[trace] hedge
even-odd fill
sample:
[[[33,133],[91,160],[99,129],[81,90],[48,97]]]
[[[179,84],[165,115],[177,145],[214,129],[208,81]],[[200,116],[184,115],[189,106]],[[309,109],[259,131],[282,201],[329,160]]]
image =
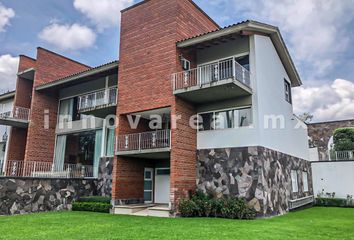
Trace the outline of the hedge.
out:
[[[72,206],[72,210],[75,211],[85,211],[96,212],[109,213],[111,208],[111,204],[104,203],[98,202],[74,202]]]
[[[82,197],[73,203],[72,208],[73,211],[87,211],[96,212],[109,213],[112,206],[111,205],[111,198],[109,197],[95,196],[90,196],[88,197]]]
[[[316,206],[333,207],[354,207],[354,206],[349,203],[348,199],[334,198],[326,198],[320,197],[322,198],[316,198],[315,203]]]
[[[75,202],[88,202],[105,203],[109,204],[111,203],[111,199],[110,197],[94,196],[90,196],[86,197],[81,197]]]
[[[179,203],[178,208],[180,213],[182,217],[217,217],[233,219],[253,219],[257,216],[255,210],[249,207],[246,202],[243,198],[230,197],[218,199],[215,199],[204,194],[200,192],[198,192],[192,195],[191,195],[189,199],[182,199]]]

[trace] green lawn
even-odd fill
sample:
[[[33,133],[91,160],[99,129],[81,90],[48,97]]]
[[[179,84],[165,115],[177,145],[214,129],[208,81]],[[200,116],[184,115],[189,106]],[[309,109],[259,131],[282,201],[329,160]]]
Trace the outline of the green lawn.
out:
[[[286,215],[269,219],[263,219],[251,221],[244,221],[209,218],[180,218],[170,219],[113,215],[82,212],[45,213],[6,217],[0,217],[0,239],[51,239],[55,240],[64,239],[134,239],[201,239],[205,240],[212,239],[279,239],[283,240],[288,239],[319,239],[323,240],[328,239],[354,239],[354,209],[334,208],[313,208],[291,213]]]

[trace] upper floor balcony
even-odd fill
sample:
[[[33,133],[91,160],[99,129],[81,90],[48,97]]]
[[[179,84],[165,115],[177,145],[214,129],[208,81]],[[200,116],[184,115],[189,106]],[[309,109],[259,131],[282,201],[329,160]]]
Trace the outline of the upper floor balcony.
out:
[[[117,87],[113,87],[113,88],[106,89],[79,96],[78,99],[78,108],[77,108],[79,113],[88,112],[98,109],[100,109],[115,106],[117,105]]]
[[[4,125],[22,128],[27,128],[28,126],[30,113],[30,109],[21,107],[14,107],[12,111],[9,111],[0,113],[0,125]]]
[[[178,96],[188,101],[195,103],[201,103],[224,100],[243,96],[247,96],[252,94],[250,75],[250,72],[238,62],[236,58],[232,57],[223,60],[219,60],[211,63],[199,66],[196,68],[172,74],[173,93]]]
[[[144,158],[168,158],[171,147],[171,129],[166,129],[164,130],[159,130],[147,132],[130,134],[122,135],[118,136],[116,140],[116,155],[137,157]]]

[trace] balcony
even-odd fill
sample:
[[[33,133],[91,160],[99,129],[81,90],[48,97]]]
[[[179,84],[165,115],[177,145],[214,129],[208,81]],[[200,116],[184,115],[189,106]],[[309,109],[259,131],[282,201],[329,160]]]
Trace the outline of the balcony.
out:
[[[27,128],[28,126],[30,113],[30,109],[21,107],[13,107],[15,108],[11,111],[5,112],[0,113],[0,125],[4,125],[22,128]]]
[[[169,154],[171,147],[171,133],[169,129],[165,130],[160,130],[148,132],[138,133],[133,134],[121,135],[117,137],[116,146],[116,155],[136,157],[143,158],[152,158],[156,159],[169,158]]]
[[[350,150],[352,151],[335,151],[335,159],[333,160],[338,161],[346,161],[350,160],[354,161],[354,150]]]
[[[80,113],[93,111],[93,110],[105,108],[115,106],[117,105],[117,88],[115,87],[113,88],[107,89],[91,93],[84,95],[79,96],[78,99],[78,110]]]
[[[237,62],[235,58],[229,58],[229,59],[217,61],[213,63],[205,65],[186,71],[175,73],[172,76],[173,91],[174,95],[178,96],[188,101],[195,103],[201,103],[224,100],[234,98],[251,95],[252,93],[250,81],[250,72]]]
[[[12,160],[7,162],[5,171],[5,176],[10,177],[23,177],[46,178],[94,178],[94,167],[90,165],[72,164],[64,164],[61,166],[57,166],[51,162],[22,161],[14,161]]]

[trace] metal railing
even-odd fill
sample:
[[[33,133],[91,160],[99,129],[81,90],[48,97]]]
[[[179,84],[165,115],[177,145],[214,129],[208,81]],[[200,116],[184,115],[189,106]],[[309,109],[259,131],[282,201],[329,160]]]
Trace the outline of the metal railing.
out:
[[[116,152],[132,151],[136,151],[152,149],[165,148],[170,148],[170,143],[171,143],[170,139],[171,133],[170,129],[165,130],[160,130],[133,134],[121,135],[117,137],[116,144]]]
[[[177,90],[195,86],[200,86],[211,83],[218,82],[223,80],[232,79],[242,83],[250,88],[250,72],[236,61],[234,58],[224,60],[220,61],[198,67],[190,70],[172,74],[173,90]]]
[[[84,95],[78,97],[78,111],[83,112],[81,111],[86,111],[91,110],[97,108],[115,105],[117,104],[117,88],[115,87],[99,91]]]
[[[12,177],[23,177],[46,178],[94,178],[94,167],[90,165],[70,164],[65,164],[62,166],[55,166],[55,164],[48,162],[24,161],[16,161],[12,160],[7,162],[4,172],[5,176]]]
[[[335,160],[339,160],[337,161],[344,160],[354,160],[354,150],[350,150],[352,151],[336,151],[335,154]]]
[[[30,109],[21,107],[13,107],[15,108],[11,111],[4,112],[0,113],[0,118],[3,119],[15,119],[29,121],[30,111]]]

